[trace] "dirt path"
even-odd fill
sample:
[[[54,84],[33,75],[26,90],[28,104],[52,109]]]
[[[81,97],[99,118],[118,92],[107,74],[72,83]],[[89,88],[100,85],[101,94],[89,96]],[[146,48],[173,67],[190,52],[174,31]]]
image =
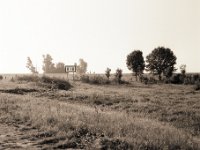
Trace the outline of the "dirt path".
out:
[[[39,149],[34,141],[31,141],[25,138],[27,135],[28,137],[28,131],[24,132],[23,130],[22,132],[22,128],[20,128],[9,125],[2,123],[0,123],[0,149],[2,150],[7,149],[5,150],[18,149],[24,149],[35,150]]]

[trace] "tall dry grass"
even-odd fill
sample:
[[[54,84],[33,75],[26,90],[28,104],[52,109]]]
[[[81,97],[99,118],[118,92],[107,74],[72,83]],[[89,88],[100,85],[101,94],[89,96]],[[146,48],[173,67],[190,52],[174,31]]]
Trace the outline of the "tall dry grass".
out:
[[[65,103],[61,102],[48,100],[47,98],[34,98],[28,95],[23,96],[17,95],[11,95],[0,93],[0,107],[1,119],[12,122],[12,121],[31,122],[32,125],[40,129],[48,131],[52,131],[58,136],[64,136],[70,140],[74,140],[76,148],[82,148],[89,149],[100,147],[98,148],[125,149],[195,149],[199,149],[198,145],[193,140],[191,136],[183,131],[168,124],[142,117],[138,118],[123,112],[119,112],[110,110],[102,110],[96,107],[90,107],[86,105]]]

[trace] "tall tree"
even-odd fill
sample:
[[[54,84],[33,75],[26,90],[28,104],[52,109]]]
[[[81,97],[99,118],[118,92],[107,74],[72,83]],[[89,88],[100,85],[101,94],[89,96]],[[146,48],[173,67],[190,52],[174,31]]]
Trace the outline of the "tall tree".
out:
[[[136,77],[136,82],[137,80],[138,75],[140,75],[143,73],[145,66],[145,62],[144,60],[142,51],[138,50],[134,50],[136,51],[131,52],[127,57],[126,63],[129,70],[130,70],[134,73]]]
[[[83,59],[79,59],[79,65],[77,67],[77,73],[80,75],[82,75],[86,73],[87,71],[87,61],[86,63]]]
[[[53,73],[55,71],[55,67],[53,61],[52,63],[53,57],[52,59],[51,55],[47,54],[45,55],[43,55],[43,65],[42,70],[43,68],[44,73]]]
[[[172,70],[172,72],[176,70],[174,66],[176,63],[176,59],[177,59],[173,52],[172,50],[171,52],[171,49],[163,47],[157,47],[159,48],[155,48],[146,58],[148,59],[146,60],[147,64],[146,67],[149,72],[150,70],[150,72],[159,76],[159,80],[161,80],[161,76],[162,72],[164,75],[164,71],[168,68],[168,69]]]
[[[38,73],[36,69],[36,67],[34,67],[32,61],[30,57],[27,57],[27,62],[26,66],[31,72],[31,73],[35,74]]]

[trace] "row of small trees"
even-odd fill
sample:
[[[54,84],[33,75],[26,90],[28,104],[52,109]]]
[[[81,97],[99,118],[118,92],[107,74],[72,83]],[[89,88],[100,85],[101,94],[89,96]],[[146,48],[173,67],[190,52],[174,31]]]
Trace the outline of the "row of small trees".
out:
[[[126,62],[128,69],[132,71],[136,77],[136,80],[138,80],[138,76],[142,76],[142,75],[144,71],[145,70],[153,74],[154,75],[158,75],[161,81],[162,77],[163,74],[166,78],[170,78],[175,70],[176,70],[174,66],[176,63],[176,57],[171,49],[163,47],[156,47],[146,58],[146,64],[143,56],[143,52],[139,50],[135,50],[128,55],[126,61]],[[55,65],[53,62],[53,58],[48,54],[47,55],[43,55],[43,64],[42,68],[45,74],[46,73],[64,73],[65,71],[65,64],[61,62],[60,62]],[[79,64],[77,67],[77,73],[81,75],[85,74],[87,70],[87,63],[82,59],[79,60]],[[29,56],[27,59],[27,65],[26,67],[33,73],[37,73],[37,69],[33,65],[31,60]],[[105,73],[106,77],[109,79],[111,70],[108,67]],[[119,78],[121,78],[122,74],[122,70],[120,69],[119,68],[116,74],[119,74]],[[182,70],[184,70],[185,66],[183,66]]]
[[[59,62],[55,64],[53,63],[53,59],[51,55],[49,54],[45,54],[47,55],[43,55],[43,64],[42,69],[44,73],[65,73],[65,63],[61,62]],[[81,75],[86,73],[87,69],[87,61],[86,63],[83,59],[79,59],[79,63],[76,67],[77,69],[77,73]],[[30,73],[36,74],[38,73],[37,68],[34,66],[30,57],[27,57],[27,62],[26,67],[32,72]]]
[[[154,75],[158,75],[160,80],[162,79],[162,75],[163,75],[167,78],[171,77],[174,71],[176,70],[174,66],[176,63],[176,57],[171,49],[163,47],[156,47],[146,58],[146,65],[145,63],[143,55],[143,52],[139,50],[136,50],[130,53],[127,57],[126,63],[128,68],[128,69],[132,71],[136,77],[136,81],[139,75],[140,76],[142,75],[144,70],[145,70],[153,74]]]

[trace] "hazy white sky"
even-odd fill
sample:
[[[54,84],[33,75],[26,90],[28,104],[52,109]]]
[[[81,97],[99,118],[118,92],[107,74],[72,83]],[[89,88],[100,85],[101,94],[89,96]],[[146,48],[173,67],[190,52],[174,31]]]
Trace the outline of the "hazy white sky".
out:
[[[129,72],[126,66],[126,56],[135,49],[139,49],[143,51],[144,57],[152,51],[156,46],[163,46],[171,48],[177,57],[177,68],[182,64],[187,64],[187,71],[200,72],[200,0],[0,0],[0,73],[24,73],[29,72],[26,67],[27,56],[30,56],[34,64],[41,72],[42,60],[42,55],[49,53],[54,58],[54,62],[62,61],[66,64],[73,64],[82,58],[88,63],[88,71],[97,72],[104,72],[106,67],[110,67],[113,71],[118,68],[122,68],[124,72]]]

